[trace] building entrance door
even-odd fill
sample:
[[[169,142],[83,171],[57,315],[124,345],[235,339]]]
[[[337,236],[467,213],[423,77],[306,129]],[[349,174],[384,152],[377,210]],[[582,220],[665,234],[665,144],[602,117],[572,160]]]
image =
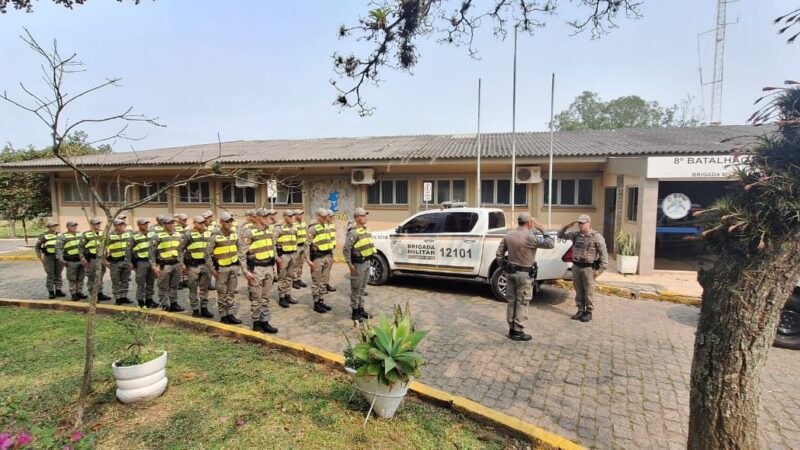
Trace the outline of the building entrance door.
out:
[[[616,219],[616,209],[617,187],[607,187],[605,190],[604,211],[603,220],[603,234],[609,253],[615,253],[615,248],[614,234]]]

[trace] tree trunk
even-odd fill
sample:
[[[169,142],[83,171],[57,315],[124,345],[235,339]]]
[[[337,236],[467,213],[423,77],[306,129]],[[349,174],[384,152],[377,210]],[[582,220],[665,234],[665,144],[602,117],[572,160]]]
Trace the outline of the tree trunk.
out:
[[[22,220],[22,226],[24,239],[26,246],[28,243],[28,239],[26,222],[24,218]]]
[[[775,335],[780,312],[800,275],[797,259],[800,254],[800,240],[795,236],[784,240],[784,244],[762,256],[749,259],[737,252],[727,251],[720,256],[711,267],[702,267],[697,278],[704,289],[699,323],[696,335],[691,375],[690,415],[688,449],[759,449],[758,415],[763,367]]]
[[[14,220],[9,219],[8,221],[9,231],[9,238],[16,238],[16,233],[15,226],[16,224]]]

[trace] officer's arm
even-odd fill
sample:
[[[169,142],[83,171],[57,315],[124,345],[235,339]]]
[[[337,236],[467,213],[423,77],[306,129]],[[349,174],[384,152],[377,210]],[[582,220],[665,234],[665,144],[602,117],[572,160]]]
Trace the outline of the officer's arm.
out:
[[[185,264],[185,254],[186,248],[188,244],[189,238],[189,231],[182,233],[180,242],[178,248],[178,259],[181,269],[185,269],[186,265]]]
[[[130,236],[129,238],[125,240],[125,249],[124,260],[128,265],[132,264],[132,251],[133,245],[131,241]]]
[[[607,247],[604,239],[602,235],[596,233],[595,238],[595,243],[596,247],[599,257],[599,266],[597,270],[598,275],[603,273],[607,269],[608,263],[608,256]]]
[[[350,268],[354,267],[352,263],[351,256],[357,233],[356,233],[355,229],[352,229],[348,232],[343,249],[343,255],[346,262]]]
[[[59,234],[56,241],[55,248],[55,255],[57,260],[62,261],[63,261],[63,253],[64,239],[63,235]]]
[[[86,259],[84,255],[85,244],[87,243],[87,238],[86,240],[85,234],[82,234],[78,241],[77,247],[79,256],[81,262],[86,262]]]
[[[151,268],[155,268],[157,263],[156,259],[157,241],[157,234],[154,234],[149,241],[149,249],[148,260]]]
[[[555,246],[555,240],[553,236],[543,232],[541,237],[536,236],[536,247],[546,249],[553,249]]]
[[[41,247],[44,242],[44,234],[41,234],[38,239],[34,248],[35,249],[35,253],[37,258],[41,258],[43,253]]]
[[[241,268],[244,273],[250,272],[250,271],[247,265],[247,253],[249,250],[250,244],[251,232],[252,228],[248,229],[243,229],[241,234],[238,237],[237,250],[238,248],[238,262]]]
[[[210,272],[215,272],[216,270],[212,259],[213,251],[216,241],[215,239],[218,232],[214,231],[210,236],[207,244],[205,248],[205,262]]]
[[[507,250],[506,237],[502,238],[500,243],[496,252],[496,257],[498,264],[501,263],[502,260]]]

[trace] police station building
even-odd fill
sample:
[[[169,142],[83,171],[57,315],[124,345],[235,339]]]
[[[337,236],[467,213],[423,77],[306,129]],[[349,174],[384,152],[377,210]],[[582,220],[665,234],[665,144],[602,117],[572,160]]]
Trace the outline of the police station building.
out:
[[[410,215],[449,202],[464,202],[469,206],[497,207],[506,211],[506,223],[511,225],[511,190],[514,186],[514,214],[527,211],[547,223],[550,133],[529,132],[516,134],[516,175],[511,183],[512,134],[508,133],[481,134],[480,182],[477,175],[478,142],[475,135],[438,135],[288,140],[239,141],[190,146],[79,157],[75,160],[83,169],[109,177],[99,184],[102,196],[110,202],[139,199],[166,183],[194,174],[201,162],[213,160],[227,171],[241,169],[238,179],[215,178],[190,182],[175,188],[129,214],[129,221],[158,214],[182,212],[192,216],[210,208],[216,215],[226,210],[240,217],[248,209],[273,204],[275,209],[303,209],[309,222],[314,220],[310,213],[320,206],[337,210],[338,242],[344,239],[345,225],[356,206],[369,208],[371,230],[391,229]],[[638,244],[639,274],[649,274],[656,270],[693,270],[702,223],[690,213],[706,207],[729,189],[733,148],[771,130],[747,126],[716,126],[708,127],[555,132],[554,142],[552,228],[556,228],[584,213],[592,218],[594,228],[603,232],[613,254],[613,236],[621,230],[633,236]],[[85,189],[58,159],[49,159],[5,164],[1,170],[42,172],[50,174],[53,218],[63,224],[74,219],[86,230],[86,215],[99,214]]]

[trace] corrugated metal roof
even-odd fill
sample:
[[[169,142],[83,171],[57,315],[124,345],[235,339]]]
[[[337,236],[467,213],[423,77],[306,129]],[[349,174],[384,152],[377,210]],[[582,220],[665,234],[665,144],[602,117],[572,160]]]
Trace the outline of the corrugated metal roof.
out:
[[[104,155],[93,155],[76,158],[77,164],[85,166],[170,165],[188,165],[214,159],[224,164],[341,162],[395,160],[460,159],[476,157],[476,140],[474,135],[423,135],[413,136],[240,141],[208,144],[130,152],[116,152]],[[757,136],[773,130],[773,128],[737,125],[730,126],[604,130],[556,132],[554,140],[554,155],[559,157],[655,155],[660,154],[722,153],[730,151],[735,145],[731,142],[721,143],[727,139]],[[550,136],[548,132],[517,132],[517,157],[544,157],[548,156]],[[482,157],[488,159],[511,157],[512,133],[487,133],[481,135]],[[0,167],[17,168],[56,168],[64,166],[58,159],[52,158],[4,164]]]

